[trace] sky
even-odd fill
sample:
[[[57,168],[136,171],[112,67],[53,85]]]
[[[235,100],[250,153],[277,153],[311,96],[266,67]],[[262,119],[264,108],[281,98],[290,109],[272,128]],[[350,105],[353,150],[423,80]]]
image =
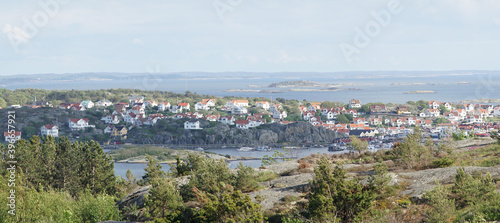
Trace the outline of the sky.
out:
[[[255,72],[313,72],[417,70],[500,70],[500,1],[494,0],[329,0],[192,0],[188,1],[170,0],[88,0],[84,1],[68,0],[26,0],[22,1],[1,1],[0,9],[0,75],[52,73],[107,72],[133,73],[198,71],[213,72],[240,71]]]

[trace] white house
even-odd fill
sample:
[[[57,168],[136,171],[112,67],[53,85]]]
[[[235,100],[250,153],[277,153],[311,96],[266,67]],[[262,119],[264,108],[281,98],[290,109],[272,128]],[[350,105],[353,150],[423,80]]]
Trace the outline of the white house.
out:
[[[179,107],[183,108],[181,109],[184,110],[190,110],[190,104],[188,103],[179,103],[178,106]]]
[[[304,112],[303,117],[304,120],[309,120],[310,118],[315,116],[315,112],[313,111],[306,111],[308,112]]]
[[[474,111],[475,107],[474,104],[463,104],[461,108],[464,109],[465,109],[466,112],[470,112]]]
[[[440,106],[440,102],[438,101],[428,101],[428,105],[430,109],[438,109]]]
[[[201,110],[208,110],[211,108],[206,104],[208,103],[199,102],[194,105],[196,106],[194,106],[196,111]]]
[[[467,122],[470,123],[481,123],[483,122],[481,117],[478,115],[471,115],[467,117]]]
[[[453,108],[451,103],[449,102],[443,102],[442,104],[447,110],[451,111]]]
[[[214,99],[202,99],[202,103],[204,103],[209,107],[214,107],[216,102],[216,100]]]
[[[106,127],[103,131],[105,133],[109,133],[107,134],[111,133],[114,127],[113,125],[110,125]]]
[[[426,109],[425,112],[426,117],[439,117],[440,115],[440,111],[437,109]]]
[[[377,126],[377,125],[381,125],[382,123],[382,119],[380,118],[371,118],[370,121],[370,125]]]
[[[219,121],[222,123],[229,125],[233,125],[235,121],[235,118],[232,116],[223,116],[221,117],[220,117]]]
[[[136,119],[140,118],[140,116],[134,113],[127,113],[127,114],[123,116],[125,122],[129,123],[134,124]]]
[[[109,124],[118,124],[120,121],[119,116],[117,115],[110,114],[105,116],[101,119],[104,123]]]
[[[242,115],[243,114],[247,114],[248,112],[249,111],[245,108],[241,106],[235,106],[233,107],[232,108],[231,113],[234,114]]]
[[[129,101],[130,104],[139,103],[144,103],[144,97],[142,96],[130,96],[128,97]]]
[[[242,129],[248,129],[250,126],[250,124],[248,120],[236,120],[235,123],[236,123],[236,127]]]
[[[495,107],[493,110],[493,115],[498,117],[499,115],[500,117],[500,107]]]
[[[69,128],[72,130],[77,130],[84,129],[90,127],[95,127],[95,125],[89,125],[89,120],[86,118],[82,119],[69,119]]]
[[[203,129],[201,128],[200,127],[200,122],[197,120],[191,120],[184,122],[184,129]]]
[[[355,99],[351,99],[349,102],[349,108],[361,108],[361,105],[360,100]]]
[[[95,106],[100,107],[107,107],[113,105],[113,103],[111,101],[107,100],[99,100],[95,105]]]
[[[146,100],[144,103],[147,108],[152,108],[159,105],[158,104],[156,101],[152,100]]]
[[[346,114],[350,114],[354,117],[357,117],[358,113],[357,114],[357,110],[350,109],[352,110],[346,110],[345,112]]]
[[[255,105],[257,107],[264,108],[262,109],[266,110],[270,109],[270,103],[267,101],[257,101]]]
[[[55,125],[43,125],[41,128],[41,134],[42,136],[46,136],[46,135],[54,137],[58,137],[58,127]]]
[[[206,118],[207,121],[218,121],[220,117],[219,115],[207,115]]]
[[[277,111],[273,112],[273,118],[276,119],[284,119],[288,116],[287,115],[286,111]]]
[[[89,100],[85,100],[84,102],[83,100],[80,104],[80,106],[85,108],[88,109],[94,107],[94,103],[93,102]]]
[[[11,132],[12,133],[6,132],[4,132],[5,141],[10,143],[12,140],[17,141],[21,139],[21,131],[14,131],[13,133]]]
[[[235,106],[237,106],[248,107],[249,105],[249,104],[248,100],[234,100],[230,102]]]
[[[171,106],[169,102],[162,102],[158,104],[158,110],[161,111],[169,110],[170,106]]]

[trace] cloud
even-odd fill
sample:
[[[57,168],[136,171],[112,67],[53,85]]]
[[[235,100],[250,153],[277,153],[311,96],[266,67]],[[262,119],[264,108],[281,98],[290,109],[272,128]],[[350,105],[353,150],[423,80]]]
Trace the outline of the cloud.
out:
[[[136,44],[144,44],[144,41],[138,38],[134,38],[133,43]]]
[[[25,43],[28,42],[31,37],[31,35],[30,35],[20,28],[9,24],[5,24],[5,25],[2,31],[4,31],[2,32],[10,38],[8,39],[14,39],[21,43]]]

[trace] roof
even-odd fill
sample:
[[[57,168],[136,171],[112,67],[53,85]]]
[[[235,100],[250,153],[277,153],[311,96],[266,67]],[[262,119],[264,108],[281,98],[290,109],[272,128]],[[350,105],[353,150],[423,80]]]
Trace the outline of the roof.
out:
[[[243,125],[249,124],[249,121],[247,120],[236,120],[235,123],[237,124],[241,124],[239,125],[245,124]]]
[[[51,129],[55,127],[56,127],[57,130],[59,128],[55,125],[51,124],[48,125],[44,125],[43,127],[45,127],[47,129]]]
[[[115,126],[114,128],[118,131],[122,131],[124,128],[126,130],[125,126],[121,125],[119,126]]]
[[[178,106],[186,107],[189,106],[189,103],[179,103]]]
[[[20,136],[21,135],[21,131],[15,131],[14,134],[16,136]],[[12,135],[12,133],[6,132],[4,132],[4,136],[8,136]]]
[[[352,104],[360,104],[360,100],[356,99],[351,99],[350,102]]]
[[[86,122],[90,121],[86,118],[82,119],[70,119],[71,122],[76,123],[81,120],[84,120]]]
[[[214,102],[215,102],[215,99],[202,99],[202,102],[206,103],[211,100]]]

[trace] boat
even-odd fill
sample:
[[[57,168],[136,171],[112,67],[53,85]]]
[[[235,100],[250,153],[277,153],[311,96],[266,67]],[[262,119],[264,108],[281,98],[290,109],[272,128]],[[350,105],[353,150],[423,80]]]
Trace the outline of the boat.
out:
[[[201,147],[199,147],[194,150],[198,151],[204,151],[205,149]]]
[[[330,144],[332,145],[328,146],[328,151],[343,151],[345,148],[341,146],[338,146],[338,145],[334,143],[335,144]]]
[[[259,151],[270,151],[270,150],[269,146],[262,146],[257,149]]]
[[[248,152],[248,151],[252,151],[255,149],[251,147],[242,147],[238,149],[237,150],[237,151]]]

